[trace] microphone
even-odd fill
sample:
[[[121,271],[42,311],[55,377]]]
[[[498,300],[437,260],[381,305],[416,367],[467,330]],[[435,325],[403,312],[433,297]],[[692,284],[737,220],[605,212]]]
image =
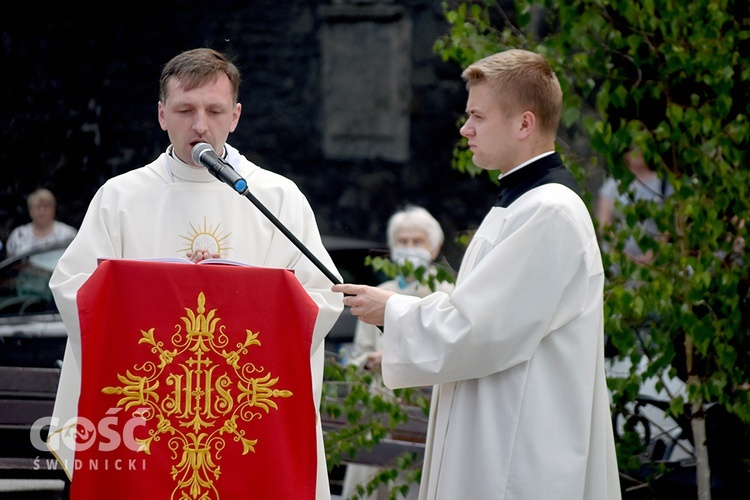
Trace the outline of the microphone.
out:
[[[216,154],[212,146],[206,142],[196,143],[192,150],[192,159],[194,163],[203,165],[219,180],[224,182],[230,186],[236,191],[241,194],[247,189],[247,183],[245,179],[237,173],[231,165]]]

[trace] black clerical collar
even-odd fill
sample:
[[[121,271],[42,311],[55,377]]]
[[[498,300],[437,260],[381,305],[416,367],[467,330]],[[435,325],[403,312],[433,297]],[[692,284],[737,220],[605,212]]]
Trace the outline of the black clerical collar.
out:
[[[500,180],[500,192],[494,206],[503,208],[507,207],[526,192],[545,184],[556,183],[561,184],[571,189],[580,196],[578,184],[570,171],[565,167],[559,154],[555,152],[524,166],[516,171],[512,171],[502,176]]]

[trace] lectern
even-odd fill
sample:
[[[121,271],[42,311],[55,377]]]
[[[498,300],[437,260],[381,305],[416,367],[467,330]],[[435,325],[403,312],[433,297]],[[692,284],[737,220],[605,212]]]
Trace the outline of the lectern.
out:
[[[310,345],[318,308],[290,270],[223,264],[201,264],[130,260],[105,260],[79,291],[78,299],[82,339],[82,381],[78,412],[74,479],[71,486],[71,499],[160,499],[315,498],[316,477],[316,417],[310,369]]]

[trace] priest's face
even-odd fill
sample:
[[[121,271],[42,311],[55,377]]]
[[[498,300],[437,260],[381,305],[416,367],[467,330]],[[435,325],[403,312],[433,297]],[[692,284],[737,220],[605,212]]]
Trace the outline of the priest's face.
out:
[[[241,104],[234,102],[231,86],[227,76],[222,73],[213,82],[191,90],[184,90],[178,80],[173,79],[169,82],[167,96],[164,102],[158,103],[158,115],[161,128],[167,132],[175,153],[179,159],[188,164],[195,165],[192,160],[192,148],[196,143],[205,142],[212,145],[217,154],[223,154],[223,147],[229,134],[235,130],[241,113]]]
[[[469,147],[473,155],[473,161],[476,166],[488,170],[499,170],[504,173],[516,166],[517,148],[517,136],[522,127],[520,113],[516,112],[511,106],[504,106],[491,85],[485,82],[475,83],[470,87],[466,110],[467,120],[460,130],[461,135],[467,138]]]

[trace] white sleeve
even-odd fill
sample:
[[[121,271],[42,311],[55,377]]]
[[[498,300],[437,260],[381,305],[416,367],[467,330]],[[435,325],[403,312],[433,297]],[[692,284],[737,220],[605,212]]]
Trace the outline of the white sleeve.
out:
[[[578,206],[571,212],[566,204],[538,203],[525,210],[498,218],[493,227],[478,230],[462,264],[473,268],[461,271],[454,292],[450,295],[438,292],[420,300],[411,297],[393,296],[387,301],[385,318],[383,368],[384,383],[391,388],[430,385],[482,377],[508,369],[530,359],[543,337],[568,322],[584,309],[589,283],[589,269],[596,264],[591,260],[598,258],[598,248],[588,212]]]
[[[80,328],[77,304],[77,293],[80,288],[96,269],[98,257],[119,257],[112,242],[106,219],[107,212],[101,205],[103,189],[101,187],[92,200],[79,230],[75,237],[58,262],[50,280],[50,286],[68,335],[68,340],[76,357],[80,358],[81,349],[80,336]]]

